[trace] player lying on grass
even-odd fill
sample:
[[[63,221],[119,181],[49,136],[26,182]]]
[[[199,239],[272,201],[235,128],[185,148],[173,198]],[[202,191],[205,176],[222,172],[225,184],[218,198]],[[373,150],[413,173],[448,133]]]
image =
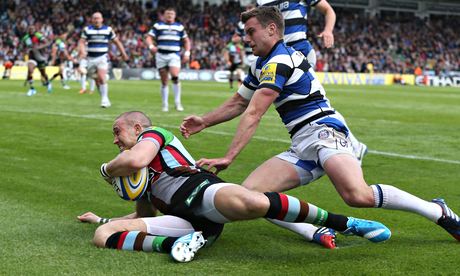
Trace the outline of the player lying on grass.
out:
[[[363,236],[373,242],[381,242],[390,238],[392,232],[381,223],[353,218],[328,212],[314,205],[284,194],[273,192],[262,193],[249,190],[239,185],[227,183],[216,176],[195,166],[195,161],[181,143],[170,131],[157,127],[153,127],[149,118],[143,112],[133,111],[124,113],[117,117],[113,125],[114,144],[118,146],[121,153],[111,161],[101,166],[101,175],[110,182],[113,177],[130,175],[145,167],[149,169],[150,176],[148,189],[138,202],[137,212],[123,219],[111,221],[97,228],[93,241],[96,246],[129,250],[169,252],[174,259],[181,262],[190,261],[197,250],[204,245],[205,239],[214,240],[219,236],[225,223],[232,221],[255,219],[264,217],[289,222],[306,222],[334,229],[344,234]],[[150,203],[162,213],[174,217],[138,218],[138,210],[147,210],[139,205]],[[159,225],[163,228],[170,228],[175,234],[158,230]],[[81,221],[90,221],[87,214],[80,217]],[[183,234],[180,230],[185,228],[188,235],[176,237]]]

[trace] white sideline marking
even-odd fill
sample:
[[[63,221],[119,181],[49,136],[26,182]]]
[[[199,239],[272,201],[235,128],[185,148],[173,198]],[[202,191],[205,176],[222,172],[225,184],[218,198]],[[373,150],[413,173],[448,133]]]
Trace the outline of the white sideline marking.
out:
[[[108,115],[81,115],[68,113],[35,111],[25,110],[0,110],[3,112],[31,113],[62,116],[80,118],[89,119],[93,119],[105,121],[112,121],[114,116]],[[460,161],[456,160],[443,159],[423,156],[410,155],[379,151],[375,150],[368,150],[368,153],[385,156],[396,157],[407,159],[422,160],[453,164],[460,164]],[[253,136],[252,139],[263,141],[276,142],[289,144],[292,142],[288,139],[283,139],[269,138],[261,136]],[[206,129],[201,132],[212,134],[233,137],[234,133]],[[172,129],[178,129],[179,125],[174,125],[160,124],[163,126]],[[160,115],[164,117],[164,114]]]

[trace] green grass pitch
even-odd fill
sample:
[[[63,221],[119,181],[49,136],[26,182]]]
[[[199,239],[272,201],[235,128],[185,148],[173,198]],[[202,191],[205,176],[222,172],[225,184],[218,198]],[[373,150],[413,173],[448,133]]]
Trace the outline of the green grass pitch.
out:
[[[133,203],[122,201],[99,176],[98,167],[118,153],[112,142],[111,126],[114,118],[123,111],[138,110],[146,112],[156,125],[167,128],[179,135],[178,126],[186,114],[202,114],[214,108],[233,94],[227,84],[190,82],[182,82],[185,112],[162,113],[159,92],[159,83],[155,81],[111,81],[109,85],[112,108],[100,109],[98,95],[78,95],[78,83],[71,82],[72,90],[63,90],[56,81],[54,93],[47,95],[45,87],[39,87],[37,96],[28,97],[21,81],[0,81],[0,122],[1,128],[0,151],[0,275],[59,275],[66,274],[99,275],[103,274],[218,275],[332,275],[451,275],[458,274],[459,244],[441,228],[422,217],[404,212],[372,209],[357,209],[346,206],[335,191],[327,177],[289,193],[333,212],[382,221],[392,230],[393,237],[385,243],[375,244],[361,238],[338,236],[339,250],[324,249],[263,220],[240,222],[227,225],[221,237],[212,247],[201,250],[193,262],[179,265],[163,254],[98,249],[90,243],[97,225],[79,223],[75,217],[87,210],[105,217],[120,216],[133,211]],[[436,88],[393,86],[327,86],[328,95],[334,107],[344,115],[354,134],[369,147],[370,153],[365,157],[363,165],[366,180],[370,183],[389,183],[428,200],[444,196],[451,208],[460,213],[460,188],[459,184],[460,158],[460,92],[459,88]],[[226,181],[239,183],[264,160],[288,148],[289,137],[275,111],[270,108],[251,142],[228,170],[220,174]],[[230,143],[238,120],[209,129],[183,142],[195,158],[222,156]]]

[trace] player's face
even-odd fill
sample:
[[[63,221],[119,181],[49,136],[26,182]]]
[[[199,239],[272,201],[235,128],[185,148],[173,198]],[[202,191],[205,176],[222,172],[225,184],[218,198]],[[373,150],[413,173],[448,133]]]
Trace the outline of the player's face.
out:
[[[93,14],[93,15],[91,19],[92,20],[92,24],[96,27],[101,27],[103,22],[103,19],[101,14],[100,13],[97,13]]]
[[[166,22],[169,23],[173,23],[175,20],[176,16],[176,12],[173,10],[166,10],[164,13],[164,17]]]
[[[241,37],[239,35],[235,34],[232,36],[232,42],[236,44],[236,43],[240,43],[241,39]]]
[[[137,140],[137,134],[136,130],[133,126],[129,126],[124,119],[120,118],[115,121],[113,125],[113,134],[114,138],[113,143],[118,146],[120,152],[131,148],[136,144]]]
[[[245,31],[246,35],[244,37],[244,42],[250,45],[253,51],[253,54],[257,56],[265,56],[270,52],[271,48],[270,42],[272,38],[269,34],[269,30],[270,25],[264,28],[259,22],[256,17],[251,17],[245,24]]]

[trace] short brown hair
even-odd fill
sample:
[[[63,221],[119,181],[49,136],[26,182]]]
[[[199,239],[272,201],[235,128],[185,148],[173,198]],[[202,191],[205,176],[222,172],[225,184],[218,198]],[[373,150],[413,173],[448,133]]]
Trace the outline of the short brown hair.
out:
[[[116,119],[117,120],[121,118],[129,125],[134,126],[137,122],[145,128],[153,126],[152,125],[152,123],[149,117],[144,113],[140,111],[128,111],[130,112],[125,112],[118,116]]]
[[[270,6],[260,6],[258,7],[241,13],[241,22],[246,23],[251,17],[256,17],[259,22],[265,29],[269,24],[274,23],[279,31],[282,37],[284,33],[284,20],[282,15],[278,8]]]

